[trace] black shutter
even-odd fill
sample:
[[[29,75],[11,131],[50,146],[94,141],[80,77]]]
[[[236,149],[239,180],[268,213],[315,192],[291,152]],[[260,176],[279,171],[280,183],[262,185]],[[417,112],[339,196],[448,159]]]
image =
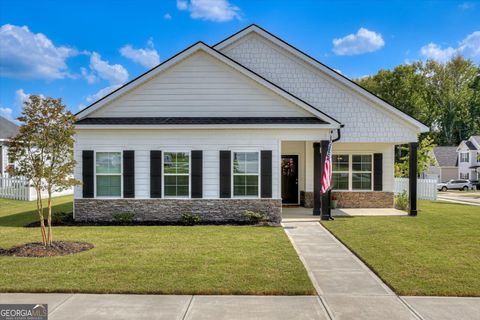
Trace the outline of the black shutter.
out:
[[[150,198],[162,198],[162,151],[158,150],[151,150],[150,155]]]
[[[383,189],[383,154],[381,153],[375,153],[374,156],[373,166],[374,174],[374,190],[377,191],[382,191]]]
[[[130,150],[126,151],[123,151],[123,198],[135,198],[135,152]]]
[[[83,194],[83,198],[94,198],[94,151],[88,150],[84,150],[82,153],[82,172],[83,188],[82,186]]]
[[[200,150],[191,151],[191,198],[203,198],[203,152]]]
[[[272,198],[272,151],[268,150],[263,150],[265,151],[261,151],[261,198]]]
[[[220,182],[219,180],[220,188],[220,198],[231,198],[231,151],[226,151],[222,150],[220,153]]]

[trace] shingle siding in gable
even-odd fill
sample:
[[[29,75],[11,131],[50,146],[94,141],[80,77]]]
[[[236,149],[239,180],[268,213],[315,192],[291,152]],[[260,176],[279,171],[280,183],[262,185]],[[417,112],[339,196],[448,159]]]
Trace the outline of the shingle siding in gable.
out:
[[[415,132],[391,115],[379,110],[373,104],[347,88],[342,88],[326,76],[323,76],[313,68],[274,44],[255,35],[251,35],[223,49],[223,53],[285,89],[345,124],[342,134],[342,142],[400,142],[417,141]]]
[[[291,102],[265,88],[246,76],[241,74],[229,66],[202,52],[197,52],[174,66],[97,111],[92,113],[89,117],[312,117],[312,114],[295,105]]]

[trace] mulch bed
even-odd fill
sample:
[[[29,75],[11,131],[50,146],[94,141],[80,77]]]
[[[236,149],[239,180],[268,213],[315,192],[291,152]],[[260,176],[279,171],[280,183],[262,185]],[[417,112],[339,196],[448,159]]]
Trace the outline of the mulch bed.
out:
[[[9,249],[4,249],[0,248],[0,256],[32,257],[42,257],[61,256],[73,254],[89,250],[95,247],[94,245],[89,243],[80,242],[58,241],[54,241],[51,246],[45,246],[41,243],[37,242],[33,243],[29,243],[16,246]]]

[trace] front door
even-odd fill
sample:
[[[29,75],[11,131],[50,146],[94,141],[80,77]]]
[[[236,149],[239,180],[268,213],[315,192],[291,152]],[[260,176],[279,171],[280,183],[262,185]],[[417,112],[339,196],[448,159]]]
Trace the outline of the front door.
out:
[[[298,204],[298,155],[282,155],[281,169],[282,179],[282,204]]]

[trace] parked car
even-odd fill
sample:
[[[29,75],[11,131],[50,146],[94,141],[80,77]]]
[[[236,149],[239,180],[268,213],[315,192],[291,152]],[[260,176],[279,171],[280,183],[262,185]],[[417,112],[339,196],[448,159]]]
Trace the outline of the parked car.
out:
[[[462,190],[466,191],[472,189],[473,189],[473,187],[472,183],[468,180],[459,179],[457,180],[451,180],[446,183],[438,183],[437,186],[437,190],[441,191],[454,190]]]
[[[477,189],[475,190],[480,190],[480,182],[477,180],[470,180],[470,182],[472,185],[474,190]]]

